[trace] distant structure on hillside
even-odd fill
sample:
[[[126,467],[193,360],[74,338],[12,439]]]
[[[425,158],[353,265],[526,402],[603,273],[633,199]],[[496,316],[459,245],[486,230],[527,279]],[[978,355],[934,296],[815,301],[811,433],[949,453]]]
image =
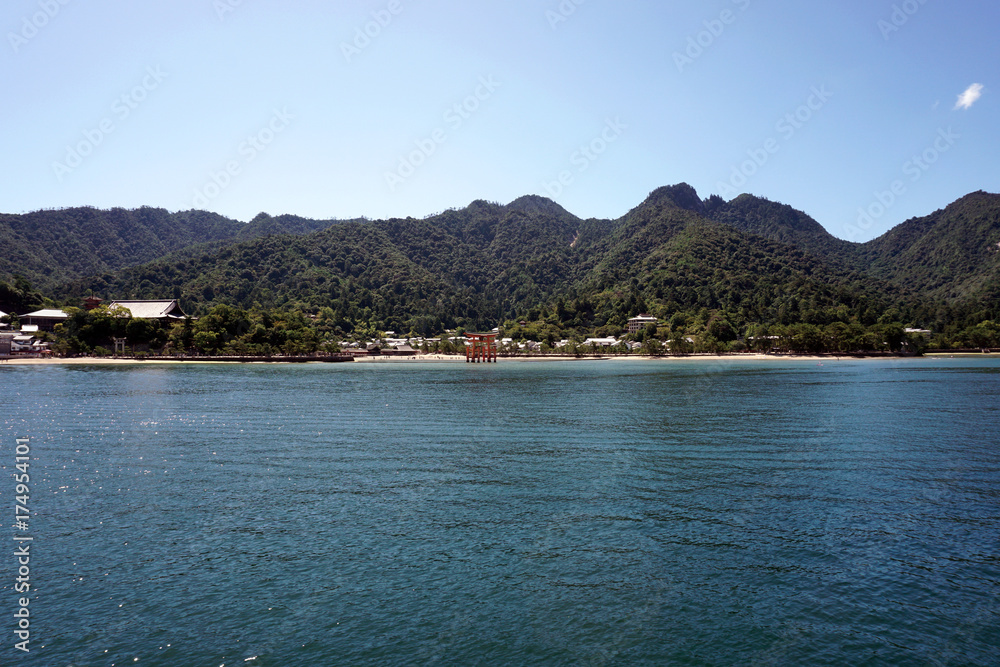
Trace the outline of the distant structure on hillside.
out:
[[[626,331],[628,333],[636,333],[641,331],[649,324],[658,324],[658,320],[657,318],[647,314],[639,314],[638,316],[628,319]]]
[[[188,317],[180,308],[178,301],[174,300],[131,300],[113,301],[109,307],[121,306],[129,310],[133,318],[149,319],[164,322],[176,320],[183,320]]]

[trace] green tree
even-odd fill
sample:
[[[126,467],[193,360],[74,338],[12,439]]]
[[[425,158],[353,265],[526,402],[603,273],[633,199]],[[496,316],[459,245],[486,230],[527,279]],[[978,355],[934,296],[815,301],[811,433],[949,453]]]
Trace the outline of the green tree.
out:
[[[804,323],[792,325],[792,348],[795,352],[816,354],[824,351],[824,339],[822,331],[816,325]]]
[[[903,342],[906,338],[903,326],[897,322],[877,324],[873,329],[879,341],[880,346],[897,353],[901,348]]]
[[[848,344],[851,334],[850,327],[843,322],[838,321],[827,325],[823,330],[823,336],[825,340],[827,350],[836,353],[842,353],[846,352],[848,348]]]
[[[648,337],[643,343],[641,349],[643,354],[650,356],[661,356],[663,353],[663,345],[661,341],[654,337]]]
[[[218,335],[213,331],[208,331],[202,330],[195,332],[193,339],[193,344],[200,352],[211,355],[218,353]]]
[[[681,355],[688,354],[692,351],[693,347],[682,329],[676,329],[671,331],[669,339],[669,348],[671,353]]]
[[[736,339],[737,335],[729,321],[725,317],[717,315],[713,315],[708,322],[706,326],[706,332],[713,338],[721,342],[729,342]]]
[[[725,350],[725,344],[710,334],[705,333],[699,338],[697,350],[704,353],[719,354]]]
[[[144,318],[130,318],[125,327],[125,335],[129,343],[138,344],[147,344],[151,347],[161,347],[166,341],[166,333],[157,321]]]
[[[14,275],[10,283],[0,280],[0,310],[12,314],[23,314],[34,310],[43,305],[45,300],[42,294],[32,287],[28,279],[20,275]]]

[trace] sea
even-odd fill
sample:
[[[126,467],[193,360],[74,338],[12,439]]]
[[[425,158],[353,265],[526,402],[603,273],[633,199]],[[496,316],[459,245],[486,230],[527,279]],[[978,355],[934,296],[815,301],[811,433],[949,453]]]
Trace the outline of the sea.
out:
[[[1,365],[0,497],[8,519],[0,537],[0,664],[56,666],[583,665],[1000,665],[1000,359],[980,358],[861,360],[748,360],[722,357],[709,360],[608,360],[466,363]]]

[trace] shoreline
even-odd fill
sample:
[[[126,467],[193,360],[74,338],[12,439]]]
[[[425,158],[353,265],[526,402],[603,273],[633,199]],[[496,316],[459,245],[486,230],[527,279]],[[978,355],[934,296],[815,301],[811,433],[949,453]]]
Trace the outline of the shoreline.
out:
[[[804,355],[747,353],[733,354],[695,354],[683,356],[652,356],[632,355],[584,356],[552,355],[500,357],[496,363],[522,362],[585,361],[634,361],[663,362],[694,361],[698,362],[753,361],[828,361],[832,362],[851,361],[958,358],[981,359],[1000,358],[999,353],[952,353],[934,352],[918,357],[894,355]],[[91,357],[24,358],[0,358],[0,367],[8,365],[24,366],[77,365],[130,365],[135,364],[158,365],[213,364],[230,365],[261,364],[324,364],[330,362],[318,361],[286,361],[279,359],[253,359],[236,361],[190,358],[178,359]],[[355,358],[353,362],[368,364],[459,363],[467,363],[464,355],[432,354],[409,357],[392,356]]]

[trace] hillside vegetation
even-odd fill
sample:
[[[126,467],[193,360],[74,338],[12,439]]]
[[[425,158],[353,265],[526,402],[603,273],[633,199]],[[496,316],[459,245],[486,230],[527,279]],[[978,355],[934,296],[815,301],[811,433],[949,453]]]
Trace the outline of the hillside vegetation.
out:
[[[246,225],[205,212],[168,213],[159,209],[43,211],[23,216],[0,216],[0,233],[13,240],[0,265],[11,293],[14,273],[21,273],[56,302],[74,305],[91,292],[106,299],[180,298],[186,311],[203,316],[221,303],[238,309],[321,314],[331,335],[388,330],[426,335],[454,328],[482,329],[501,325],[528,336],[621,332],[628,318],[646,311],[662,319],[664,338],[676,331],[704,332],[714,327],[723,344],[770,326],[914,326],[952,334],[997,318],[997,299],[1000,294],[1000,195],[975,192],[928,216],[903,223],[878,239],[860,245],[837,239],[804,212],[748,194],[726,202],[715,196],[703,201],[689,185],[681,184],[658,189],[619,220],[582,220],[544,197],[526,196],[505,205],[481,201],[425,219],[318,221],[262,214]],[[42,241],[31,225],[60,230]]]
[[[210,250],[222,242],[259,237],[268,234],[285,233],[306,234],[329,226],[335,221],[314,221],[291,216],[271,217],[263,213],[247,224],[204,211],[189,211],[170,213],[163,209],[145,207],[134,210],[117,208],[109,210],[82,207],[59,210],[43,210],[21,215],[0,214],[0,276],[22,275],[38,288],[49,289],[81,277],[111,272],[152,261],[184,248],[207,243]]]

